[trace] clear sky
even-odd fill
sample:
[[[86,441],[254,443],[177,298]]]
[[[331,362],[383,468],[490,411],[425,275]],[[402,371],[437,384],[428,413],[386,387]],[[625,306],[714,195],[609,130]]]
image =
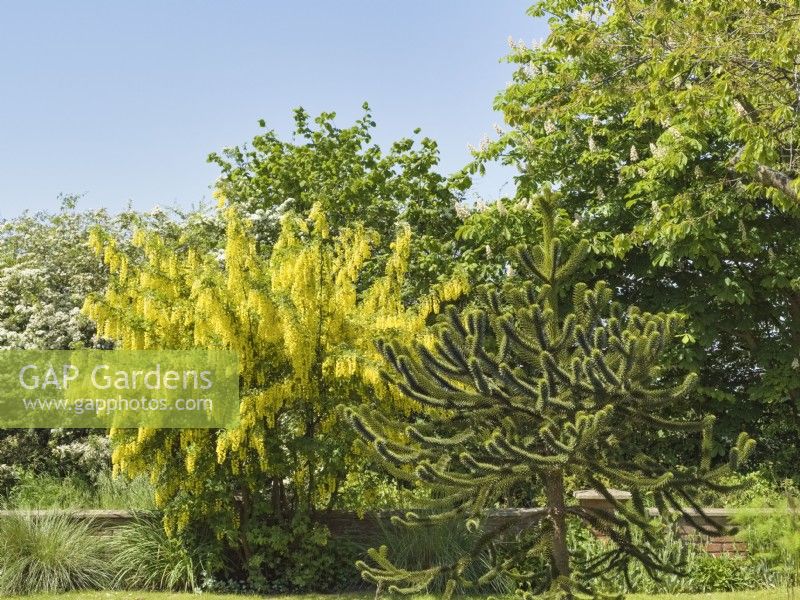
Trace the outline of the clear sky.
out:
[[[283,134],[291,130],[293,108],[302,105],[312,113],[334,109],[343,127],[360,115],[362,101],[370,102],[378,127],[375,139],[382,145],[411,133],[415,127],[440,142],[443,172],[460,168],[469,158],[467,144],[477,145],[502,117],[491,110],[493,98],[510,80],[511,66],[499,60],[508,53],[508,36],[529,41],[546,36],[546,23],[524,15],[529,2],[517,0],[293,1],[141,1],[132,2],[0,0],[0,217],[14,217],[24,210],[58,209],[58,193],[86,194],[78,206],[120,209],[130,201],[139,209],[170,205],[191,206],[209,195],[218,170],[204,160],[209,152],[248,141],[258,130],[259,117]],[[510,170],[494,169],[475,189],[488,200],[512,189]]]

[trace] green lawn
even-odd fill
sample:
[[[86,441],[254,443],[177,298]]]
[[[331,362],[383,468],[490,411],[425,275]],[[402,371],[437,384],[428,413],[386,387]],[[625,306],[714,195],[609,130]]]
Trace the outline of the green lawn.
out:
[[[190,600],[195,597],[204,600],[264,600],[265,596],[203,594],[199,596],[195,594],[163,593],[131,592],[79,592],[64,594],[43,594],[21,597],[27,600]],[[666,600],[672,598],[683,600],[784,600],[788,597],[786,590],[769,590],[748,592],[675,595],[634,595],[628,596],[628,600]],[[373,600],[374,594],[322,595],[270,596],[268,600]],[[418,600],[435,600],[436,596],[417,596]]]
[[[635,600],[666,599],[675,598],[681,600],[787,600],[787,591],[784,589],[774,589],[776,590],[753,591],[730,593],[687,594],[655,595],[641,595],[637,594],[628,596],[627,600]]]

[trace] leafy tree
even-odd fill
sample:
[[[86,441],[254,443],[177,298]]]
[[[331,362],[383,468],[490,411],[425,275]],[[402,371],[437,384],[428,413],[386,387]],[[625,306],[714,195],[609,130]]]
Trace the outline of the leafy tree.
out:
[[[98,331],[128,349],[228,348],[238,352],[241,370],[240,424],[231,430],[112,430],[114,467],[131,476],[148,475],[155,486],[157,504],[165,509],[166,526],[175,534],[209,530],[216,535],[216,559],[228,561],[226,574],[249,578],[250,585],[267,589],[271,577],[287,578],[276,572],[275,548],[291,551],[293,534],[302,547],[328,539],[318,524],[298,521],[338,505],[341,488],[356,485],[366,462],[354,449],[354,437],[335,407],[343,402],[376,402],[384,411],[409,410],[409,401],[380,382],[372,340],[380,332],[406,336],[422,327],[429,312],[436,312],[441,301],[461,295],[465,282],[456,277],[422,300],[414,310],[406,309],[400,299],[409,261],[411,233],[407,226],[399,230],[383,275],[359,293],[364,268],[378,239],[374,233],[357,223],[334,232],[321,205],[316,204],[307,217],[290,211],[282,217],[280,233],[268,257],[259,248],[253,226],[236,205],[220,209],[224,247],[216,251],[189,226],[180,239],[172,239],[157,230],[140,229],[133,237],[134,248],[124,249],[112,235],[97,230],[92,242],[112,273],[107,293],[89,297],[84,310],[98,325]],[[288,556],[302,566],[306,557]],[[364,503],[369,501],[370,489],[364,489]]]
[[[277,238],[282,214],[288,209],[304,214],[317,202],[327,214],[333,233],[356,222],[364,223],[381,237],[372,259],[365,267],[371,278],[379,276],[387,258],[397,222],[401,220],[409,224],[415,240],[411,258],[408,297],[413,298],[421,294],[444,273],[450,273],[453,255],[453,234],[459,222],[455,208],[470,180],[462,174],[450,179],[438,173],[439,152],[435,140],[425,137],[418,141],[406,137],[393,143],[387,153],[371,141],[375,125],[369,107],[365,102],[363,116],[350,127],[342,129],[334,125],[335,113],[326,112],[313,119],[301,107],[294,112],[295,127],[291,141],[283,141],[273,129],[253,137],[250,147],[235,147],[210,155],[209,160],[219,165],[223,173],[216,187],[232,204],[240,207],[254,222],[254,234],[263,250],[268,251]]]
[[[462,223],[456,231],[460,265],[476,283],[502,283],[508,275],[513,273],[513,269],[508,259],[513,253],[514,248],[520,245],[534,245],[538,240],[538,224],[539,216],[535,201],[529,198],[500,198],[489,204],[478,204],[467,210]],[[587,257],[581,267],[588,275],[598,268],[598,261],[594,255]],[[577,243],[580,238],[580,231],[576,228],[562,233],[571,237],[562,241],[568,243]],[[561,216],[565,218],[569,215],[562,209]]]
[[[435,501],[432,514],[408,514],[398,521],[412,526],[462,519],[470,530],[479,531],[487,507],[495,506],[520,487],[543,490],[545,516],[510,556],[503,557],[494,546],[507,531],[482,529],[471,556],[416,572],[394,566],[385,547],[369,552],[375,565],[360,564],[364,578],[397,592],[418,593],[438,577],[447,577],[447,597],[456,587],[487,582],[504,572],[525,580],[532,555],[544,549],[552,564],[552,579],[530,583],[533,592],[547,590],[554,597],[571,598],[582,589],[573,576],[567,541],[567,519],[577,519],[608,537],[612,544],[605,553],[580,567],[586,578],[617,568],[626,570],[631,558],[641,562],[649,573],[675,572],[678,566],[662,560],[655,550],[661,533],[646,511],[645,499],[650,497],[665,518],[669,511],[678,511],[704,531],[712,529],[703,517],[693,519],[686,507],[699,508],[692,495],[701,487],[722,487],[717,480],[744,461],[755,442],[742,432],[726,463],[713,465],[711,454],[714,416],[697,414],[687,400],[697,378],[693,373],[679,379],[663,361],[662,351],[670,343],[678,317],[673,314],[642,312],[614,301],[612,289],[602,280],[592,287],[570,281],[588,249],[584,240],[567,253],[556,233],[556,210],[550,192],[539,197],[543,219],[541,242],[530,251],[520,250],[521,265],[534,281],[487,288],[483,305],[460,314],[451,308],[432,345],[379,344],[398,389],[430,410],[411,425],[362,406],[347,411],[356,428],[396,474],[413,467],[412,477],[431,489]],[[670,463],[662,439],[683,431],[702,434],[701,457],[697,466]],[[567,504],[565,481],[596,489],[614,505],[617,514]],[[469,562],[487,545],[498,559],[476,582],[464,576]],[[633,491],[632,506],[617,502],[608,490],[615,485]],[[643,534],[646,544],[636,543],[636,531]],[[620,440],[640,440],[639,444],[620,444]]]
[[[483,159],[500,158],[520,167],[517,197],[523,200],[547,184],[556,184],[565,196],[562,204],[589,242],[595,269],[630,302],[649,310],[676,310],[687,314],[692,330],[680,333],[687,343],[680,352],[685,367],[699,372],[698,398],[719,418],[719,431],[728,442],[745,423],[764,441],[759,446],[761,461],[774,461],[782,474],[792,473],[800,441],[800,253],[796,139],[800,139],[797,96],[798,49],[797,2],[677,2],[548,0],[535,3],[531,15],[549,14],[551,33],[543,43],[530,46],[514,41],[509,60],[517,66],[513,82],[495,101],[510,127],[471,167],[480,170]]]

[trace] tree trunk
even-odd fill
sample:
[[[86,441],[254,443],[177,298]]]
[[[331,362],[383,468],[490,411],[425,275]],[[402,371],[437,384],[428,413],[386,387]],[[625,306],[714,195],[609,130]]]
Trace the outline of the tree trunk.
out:
[[[252,500],[248,488],[243,485],[240,490],[239,513],[239,526],[238,530],[239,542],[242,557],[245,565],[249,565],[253,554],[252,547],[249,541],[248,534],[249,525],[252,509]]]
[[[551,556],[553,573],[554,577],[570,577],[569,555],[567,545],[566,511],[563,475],[560,471],[546,475],[544,480],[549,518],[553,526],[553,542]]]

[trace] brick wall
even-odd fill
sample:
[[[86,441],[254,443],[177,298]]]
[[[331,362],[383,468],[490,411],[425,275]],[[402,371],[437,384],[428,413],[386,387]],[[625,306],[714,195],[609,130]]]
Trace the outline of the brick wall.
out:
[[[399,511],[389,511],[377,513],[368,513],[361,517],[353,513],[341,511],[331,511],[320,515],[320,520],[328,526],[333,536],[342,537],[356,541],[369,542],[376,539],[382,523],[388,524],[392,515],[403,513]],[[729,535],[715,536],[711,537],[698,533],[688,520],[682,518],[677,521],[677,532],[685,539],[701,545],[712,554],[743,554],[747,552],[746,544]],[[484,526],[489,530],[506,527],[512,521],[511,531],[523,529],[544,517],[545,511],[541,508],[529,509],[502,509],[489,511]],[[66,512],[76,519],[91,521],[100,533],[111,534],[115,528],[130,522],[136,518],[135,511],[117,510],[71,510]],[[597,510],[613,510],[610,504],[597,497],[596,493],[583,491],[576,494],[579,503]],[[709,517],[722,526],[727,528],[730,523],[732,510],[722,508],[709,508],[704,510]],[[617,500],[626,501],[625,492],[614,492],[620,494]],[[1,510],[0,518],[14,511]],[[32,511],[40,514],[46,511]]]

